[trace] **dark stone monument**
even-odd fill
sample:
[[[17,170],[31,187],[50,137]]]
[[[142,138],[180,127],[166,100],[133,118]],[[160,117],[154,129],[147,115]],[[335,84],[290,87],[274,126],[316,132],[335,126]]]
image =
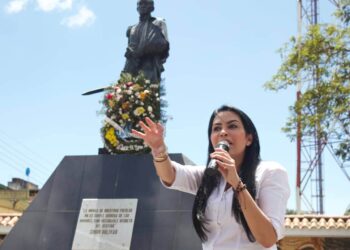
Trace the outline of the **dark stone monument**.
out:
[[[125,198],[138,200],[130,249],[135,250],[192,250],[201,249],[201,244],[192,226],[191,211],[194,196],[166,189],[161,184],[155,172],[150,153],[140,155],[129,155],[69,156],[65,157],[40,191],[37,196],[7,237],[1,246],[0,250],[71,250],[82,200],[88,198],[106,199]],[[171,159],[183,164],[191,164],[187,158],[180,154],[170,154]]]

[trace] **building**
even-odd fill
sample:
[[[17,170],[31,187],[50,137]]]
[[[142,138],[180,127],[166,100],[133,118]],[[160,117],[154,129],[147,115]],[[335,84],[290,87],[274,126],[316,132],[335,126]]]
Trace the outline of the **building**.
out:
[[[10,231],[14,226],[21,216],[23,211],[28,207],[35,196],[39,190],[37,185],[19,178],[13,178],[11,182],[8,182],[8,186],[0,185],[0,245],[4,238]]]
[[[12,190],[38,190],[38,185],[35,184],[28,181],[24,180],[20,178],[12,178],[12,181],[10,182],[8,182],[8,188]]]

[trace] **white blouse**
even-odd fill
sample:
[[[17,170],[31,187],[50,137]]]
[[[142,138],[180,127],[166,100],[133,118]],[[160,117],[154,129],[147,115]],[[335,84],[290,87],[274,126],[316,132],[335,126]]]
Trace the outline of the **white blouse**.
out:
[[[207,234],[208,240],[202,244],[204,250],[257,250],[266,249],[273,250],[277,249],[276,245],[270,248],[265,248],[258,243],[250,243],[242,226],[237,223],[231,212],[232,201],[234,192],[231,188],[225,191],[226,182],[222,176],[220,181],[220,185],[213,191],[208,200],[205,215],[208,222],[206,226],[209,231]],[[283,231],[284,219],[287,203],[290,193],[287,172],[281,165],[275,162],[267,161],[261,161],[256,170],[256,186],[257,190],[256,201],[258,205],[269,219],[270,219],[279,239],[283,237]],[[196,195],[206,166],[185,166],[172,161],[172,165],[176,171],[176,175],[175,180],[171,187],[165,187]]]

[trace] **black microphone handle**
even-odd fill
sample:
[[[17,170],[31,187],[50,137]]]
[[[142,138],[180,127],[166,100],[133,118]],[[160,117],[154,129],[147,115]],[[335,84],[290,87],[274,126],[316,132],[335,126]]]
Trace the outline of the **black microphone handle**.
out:
[[[213,175],[218,172],[218,168],[217,164],[216,159],[211,159],[207,167],[207,171],[209,175]],[[218,143],[215,148],[220,148],[226,150],[224,151],[229,151],[229,147],[227,142],[226,141],[222,141]]]

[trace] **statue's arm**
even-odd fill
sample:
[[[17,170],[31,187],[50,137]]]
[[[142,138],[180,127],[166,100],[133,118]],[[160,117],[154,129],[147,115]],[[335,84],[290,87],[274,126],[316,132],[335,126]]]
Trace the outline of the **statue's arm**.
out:
[[[128,39],[128,45],[126,50],[125,57],[128,58],[135,57],[135,53],[136,47],[135,49],[135,44],[132,40],[131,34],[132,32],[133,26],[129,26],[126,32],[126,35]]]
[[[169,54],[169,44],[167,28],[166,22],[164,18],[156,18],[153,22],[153,24],[159,28],[163,36],[163,38],[165,41],[161,43],[161,47],[160,44],[157,44],[157,47],[154,49],[157,51],[161,51],[160,58],[161,62],[164,64]]]
[[[131,30],[133,26],[129,26],[127,29],[126,34],[127,38],[129,39],[130,38]]]
[[[158,16],[154,22],[153,21],[154,25],[155,25],[159,27],[164,37],[167,41],[169,41],[168,39],[168,35],[166,22],[164,18],[158,18]]]

